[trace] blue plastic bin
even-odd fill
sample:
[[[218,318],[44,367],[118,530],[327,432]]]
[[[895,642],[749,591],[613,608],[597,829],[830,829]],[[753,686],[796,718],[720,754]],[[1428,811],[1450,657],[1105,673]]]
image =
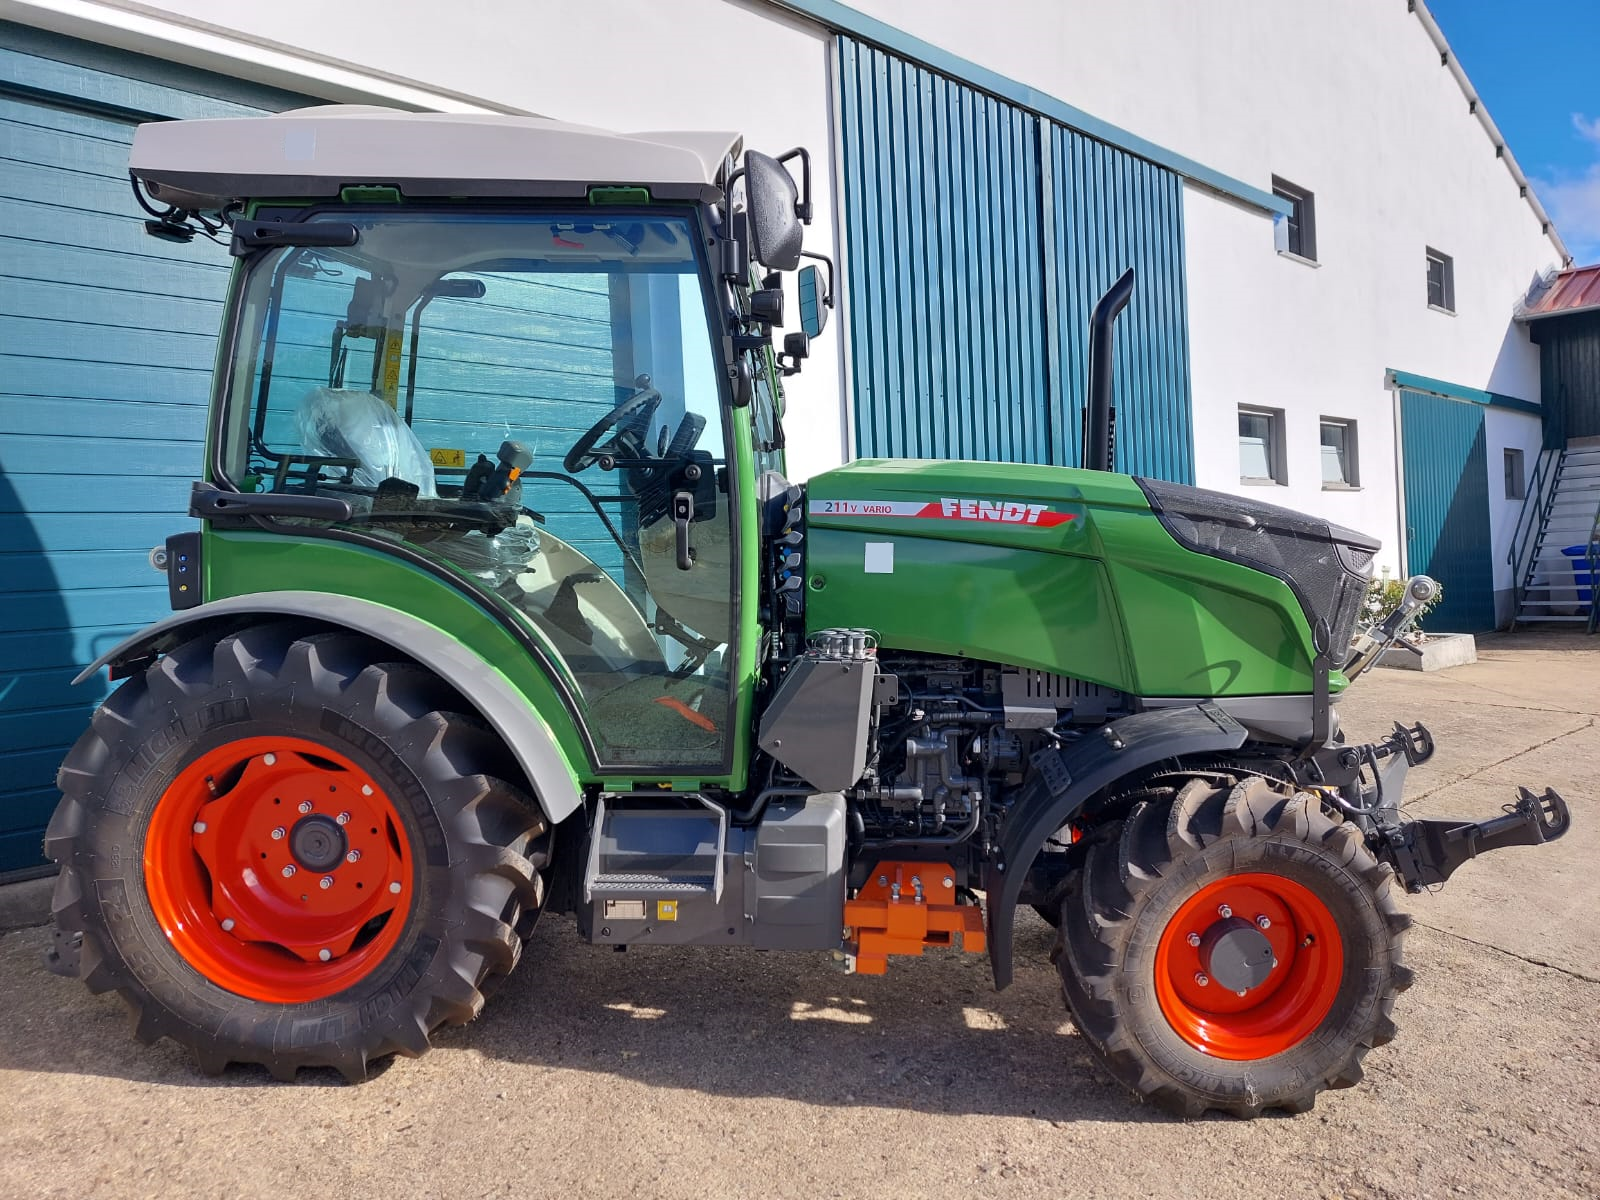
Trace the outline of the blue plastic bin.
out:
[[[1585,545],[1565,547],[1561,552],[1574,560],[1572,564],[1575,585],[1578,590],[1578,600],[1585,604],[1593,602],[1593,589],[1594,581],[1591,576],[1586,559],[1589,548]]]

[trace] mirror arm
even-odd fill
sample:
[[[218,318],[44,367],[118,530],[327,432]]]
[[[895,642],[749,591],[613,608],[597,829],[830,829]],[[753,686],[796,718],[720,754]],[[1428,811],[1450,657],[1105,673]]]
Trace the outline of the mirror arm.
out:
[[[801,195],[795,206],[795,213],[804,225],[812,224],[813,214],[811,179],[811,165],[809,152],[800,146],[776,157],[778,162],[785,163],[799,157],[801,164]]]
[[[725,233],[720,241],[718,266],[723,279],[730,282],[743,285],[748,283],[749,257],[747,241],[740,234],[733,206],[734,185],[746,175],[746,169],[741,165],[728,176],[725,187],[726,205]]]

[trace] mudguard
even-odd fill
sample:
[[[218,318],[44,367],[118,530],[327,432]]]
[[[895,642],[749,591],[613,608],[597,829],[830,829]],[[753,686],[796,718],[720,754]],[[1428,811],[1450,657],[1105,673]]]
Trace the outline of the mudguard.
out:
[[[228,624],[248,615],[298,616],[365,635],[393,647],[399,654],[421,663],[457,688],[504,741],[525,772],[540,807],[552,826],[578,809],[581,799],[576,777],[541,717],[497,670],[437,628],[400,611],[367,600],[319,592],[283,591],[253,594],[214,601],[163,618],[118,644],[82,671],[73,682],[82,683],[109,665],[118,679],[117,669],[158,656],[207,624]]]
[[[1209,703],[1162,709],[1135,714],[1105,726],[1062,749],[1045,750],[1033,757],[1031,776],[1005,824],[998,849],[987,867],[985,879],[989,949],[997,991],[1010,985],[1013,975],[1014,912],[1032,864],[1048,838],[1069,821],[1090,799],[1119,780],[1159,762],[1199,753],[1235,750],[1246,740],[1246,728],[1223,710]]]

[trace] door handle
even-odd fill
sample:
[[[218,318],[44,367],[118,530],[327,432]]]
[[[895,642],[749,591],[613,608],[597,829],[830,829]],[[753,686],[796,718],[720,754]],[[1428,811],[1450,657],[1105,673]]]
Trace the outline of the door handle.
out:
[[[678,569],[687,571],[693,568],[694,555],[689,543],[689,535],[695,511],[695,499],[693,493],[686,491],[678,491],[673,494],[671,504],[671,512],[676,532],[676,562]]]

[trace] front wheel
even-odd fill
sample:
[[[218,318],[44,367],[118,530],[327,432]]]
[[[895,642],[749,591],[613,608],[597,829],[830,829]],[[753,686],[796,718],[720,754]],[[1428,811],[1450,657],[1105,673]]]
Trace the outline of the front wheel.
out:
[[[1214,777],[1189,779],[1181,788],[1153,790],[1136,799],[1125,818],[1100,827],[1080,848],[1076,883],[1064,900],[1055,957],[1075,1023],[1115,1076],[1142,1097],[1178,1115],[1197,1116],[1211,1107],[1245,1117],[1272,1108],[1306,1112],[1322,1090],[1355,1084],[1365,1052],[1392,1039],[1394,998],[1412,982],[1401,960],[1401,941],[1410,919],[1395,907],[1389,870],[1371,856],[1358,830],[1325,814],[1316,798],[1255,776],[1239,782]]]
[[[533,802],[505,780],[515,772],[503,747],[435,677],[361,637],[268,624],[180,646],[122,685],[103,705],[59,772],[62,800],[46,835],[46,852],[62,866],[54,904],[61,934],[78,941],[78,972],[93,991],[117,990],[133,1009],[141,1041],[167,1037],[191,1049],[202,1069],[216,1073],[232,1061],[263,1064],[282,1079],[304,1066],[332,1066],[354,1081],[383,1056],[425,1052],[433,1029],[476,1016],[486,980],[511,970],[523,948],[516,929],[539,904],[547,834]]]

